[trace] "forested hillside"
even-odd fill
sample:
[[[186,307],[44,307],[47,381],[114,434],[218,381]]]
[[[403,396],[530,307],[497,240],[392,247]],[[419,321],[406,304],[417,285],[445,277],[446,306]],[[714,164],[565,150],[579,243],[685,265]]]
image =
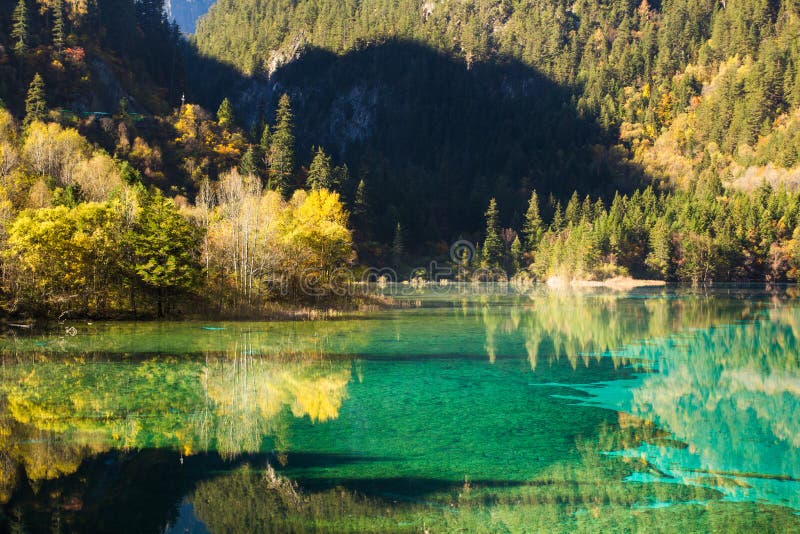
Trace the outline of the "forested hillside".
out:
[[[8,1],[0,4],[0,99],[13,110],[22,112],[26,90],[35,73],[39,73],[47,84],[50,103],[54,109],[66,109],[78,112],[115,112],[122,97],[127,100],[129,111],[165,113],[179,101],[183,86],[183,55],[178,27],[169,23],[163,11],[163,0],[100,0],[28,0],[24,2]]]
[[[524,2],[363,2],[221,0],[201,22],[196,38],[188,42],[168,19],[164,0],[18,0],[0,6],[0,309],[12,314],[163,315],[189,308],[222,315],[259,315],[280,301],[294,305],[342,297],[336,276],[357,265],[391,265],[405,278],[429,275],[411,268],[432,258],[447,258],[450,242],[463,237],[479,245],[472,257],[452,258],[451,266],[459,279],[601,279],[622,275],[704,283],[720,280],[786,281],[800,279],[800,25],[797,2],[667,2],[663,4]]]
[[[356,2],[316,0],[253,2],[246,0],[220,0],[199,24],[195,42],[202,53],[224,61],[248,75],[265,78],[305,104],[299,143],[322,140],[353,168],[388,157],[390,169],[377,178],[379,191],[398,183],[417,188],[416,178],[434,191],[460,183],[485,203],[490,193],[504,199],[511,217],[524,209],[513,195],[533,186],[550,191],[553,185],[590,191],[625,187],[631,171],[619,166],[620,158],[634,163],[646,179],[686,188],[703,173],[719,174],[725,183],[752,190],[763,181],[794,184],[799,180],[800,120],[796,112],[800,101],[800,6],[795,0],[666,0],[661,3],[644,1],[480,0],[475,1],[367,0]],[[578,127],[584,135],[556,155],[552,146],[563,144],[552,124],[563,119],[550,114],[563,106],[574,120],[595,123],[602,133],[595,136]],[[460,64],[461,75],[436,76],[443,68],[418,59],[423,48]],[[429,202],[431,192],[401,196],[402,202],[391,203],[395,190],[377,203],[395,206]],[[473,116],[473,105],[486,110],[486,123],[463,134],[463,118]],[[232,96],[251,117],[257,111],[252,92]],[[545,80],[563,93],[551,100],[548,89],[529,89],[529,80]],[[403,223],[417,227],[419,218],[434,217],[436,212],[399,215]],[[476,78],[494,87],[475,97]],[[605,152],[589,158],[577,145]],[[611,164],[608,172],[586,172],[602,163]],[[474,220],[460,221],[462,230],[474,230]],[[523,73],[507,74],[508,65],[518,65]],[[542,99],[543,107],[534,111],[530,102]],[[394,87],[404,97],[392,101]],[[405,45],[414,52],[397,53]]]
[[[84,2],[18,0],[13,7],[3,3],[0,21],[0,277],[0,315],[35,316],[83,315],[92,317],[163,316],[186,313],[188,309],[208,315],[252,315],[283,312],[278,300],[295,308],[315,300],[301,278],[310,273],[324,281],[334,269],[351,264],[354,257],[348,215],[338,194],[327,189],[324,175],[309,192],[295,186],[291,106],[287,97],[276,114],[282,121],[253,140],[237,124],[229,103],[224,103],[215,115],[183,98],[182,67],[187,48],[174,24],[167,23],[163,0],[107,0]],[[257,174],[269,164],[270,178],[268,184]]]

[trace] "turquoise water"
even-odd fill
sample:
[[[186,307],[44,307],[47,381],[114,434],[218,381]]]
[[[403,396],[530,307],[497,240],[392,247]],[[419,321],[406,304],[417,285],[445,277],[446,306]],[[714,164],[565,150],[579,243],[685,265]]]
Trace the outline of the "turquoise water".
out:
[[[23,335],[11,331],[0,342],[0,491],[4,529],[53,532],[482,531],[494,532],[573,531],[797,531],[800,527],[800,356],[800,306],[791,296],[736,288],[701,292],[661,288],[626,292],[419,292],[399,299],[400,308],[326,321],[251,323],[70,323]]]

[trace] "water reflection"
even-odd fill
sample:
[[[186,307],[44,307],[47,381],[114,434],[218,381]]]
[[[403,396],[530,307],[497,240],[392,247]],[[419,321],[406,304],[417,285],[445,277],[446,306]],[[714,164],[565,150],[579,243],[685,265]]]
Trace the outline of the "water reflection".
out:
[[[168,449],[185,456],[213,450],[225,457],[268,450],[285,451],[289,446],[287,417],[304,418],[319,422],[335,418],[346,397],[351,372],[349,362],[321,361],[315,358],[285,361],[234,353],[226,357],[210,356],[201,361],[175,357],[163,357],[132,361],[103,361],[78,357],[50,360],[40,355],[29,355],[24,362],[5,362],[0,385],[0,500],[7,502],[21,472],[33,485],[75,472],[84,459],[111,450]]]
[[[800,311],[792,302],[750,295],[696,294],[660,290],[636,293],[557,293],[441,299],[430,305],[323,323],[256,323],[87,326],[73,339],[51,334],[4,340],[0,373],[0,500],[7,515],[21,509],[19,524],[47,526],[60,517],[78,532],[105,520],[117,530],[162,532],[165,527],[200,522],[211,531],[235,531],[246,524],[254,531],[353,530],[558,530],[647,529],[666,524],[684,524],[691,530],[712,530],[716,519],[728,528],[795,528],[800,508],[800,427],[795,414],[800,405]],[[151,508],[148,528],[101,494]],[[264,480],[268,462],[301,485]]]
[[[623,294],[600,291],[578,293],[570,292],[538,292],[515,298],[512,305],[498,306],[498,299],[484,297],[476,302],[485,334],[484,350],[490,362],[494,362],[499,354],[508,356],[522,353],[522,346],[534,372],[543,359],[548,365],[561,358],[566,358],[573,368],[609,357],[619,366],[631,365],[648,366],[651,354],[634,349],[651,338],[661,338],[690,329],[702,329],[758,317],[770,305],[770,301],[722,298],[688,292],[681,293],[648,291],[640,293]],[[470,317],[463,313],[458,322],[465,322]]]
[[[609,382],[601,390],[594,386],[585,389],[596,397],[592,403],[629,413],[652,422],[669,433],[679,445],[646,443],[614,453],[648,462],[657,468],[657,474],[632,478],[641,481],[658,481],[709,486],[721,491],[731,500],[763,501],[788,505],[800,510],[800,422],[796,416],[800,405],[800,353],[798,347],[800,312],[797,308],[778,307],[767,310],[748,321],[680,332],[671,336],[650,339],[647,343],[629,346],[625,354],[651,361],[653,371],[630,381]]]

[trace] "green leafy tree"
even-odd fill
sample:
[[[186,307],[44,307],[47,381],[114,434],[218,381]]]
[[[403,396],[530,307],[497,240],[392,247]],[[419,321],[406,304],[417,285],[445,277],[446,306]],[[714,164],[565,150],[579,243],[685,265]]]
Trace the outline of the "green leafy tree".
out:
[[[226,96],[222,101],[217,112],[217,121],[220,127],[227,129],[232,128],[235,124],[235,113],[232,105],[229,99]]]
[[[45,121],[47,114],[47,110],[45,88],[44,82],[40,74],[36,73],[29,87],[25,102],[26,115],[24,121],[25,127],[35,121]]]
[[[326,154],[322,147],[318,147],[315,153],[308,172],[307,183],[308,187],[312,190],[324,188],[325,189],[332,189],[334,179],[330,156]]]
[[[28,51],[30,45],[29,18],[27,4],[26,0],[19,0],[16,7],[13,12],[12,19],[12,27],[11,36],[14,42],[13,49],[18,54],[23,54]]]
[[[502,261],[504,252],[504,245],[500,233],[499,212],[495,198],[491,198],[486,214],[486,234],[483,246],[483,262],[486,267],[499,267]]]
[[[153,293],[156,298],[158,317],[164,317],[165,307],[172,295],[191,292],[198,284],[201,272],[196,253],[200,239],[199,233],[178,211],[173,201],[163,196],[159,191],[146,200],[130,237],[133,252],[134,264],[132,268],[142,285]]]
[[[694,285],[709,283],[713,280],[718,259],[719,249],[710,236],[689,232],[680,236],[680,248],[677,261],[677,276],[684,281],[690,281]]]

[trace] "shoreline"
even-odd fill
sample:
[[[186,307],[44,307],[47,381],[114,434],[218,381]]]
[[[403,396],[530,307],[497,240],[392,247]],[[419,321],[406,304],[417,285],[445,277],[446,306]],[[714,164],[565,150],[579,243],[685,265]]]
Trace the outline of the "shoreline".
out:
[[[642,279],[637,279],[630,277],[615,277],[600,281],[596,280],[576,279],[567,279],[559,277],[551,277],[544,283],[549,289],[580,288],[605,288],[617,290],[626,290],[644,287],[663,287],[667,285],[667,282],[662,280]]]

